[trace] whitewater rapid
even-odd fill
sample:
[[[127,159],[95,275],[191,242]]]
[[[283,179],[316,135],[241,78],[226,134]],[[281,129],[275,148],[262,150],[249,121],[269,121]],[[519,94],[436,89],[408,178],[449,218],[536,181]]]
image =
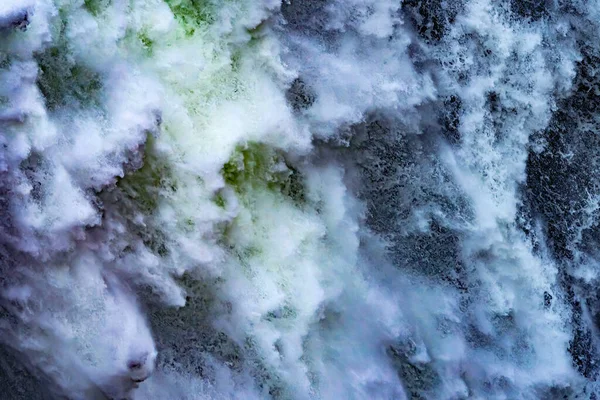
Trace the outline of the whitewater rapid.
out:
[[[427,0],[1,0],[0,9],[0,394],[1,399],[174,399],[596,399],[600,369],[600,252],[600,121],[595,107],[600,104],[600,1]]]

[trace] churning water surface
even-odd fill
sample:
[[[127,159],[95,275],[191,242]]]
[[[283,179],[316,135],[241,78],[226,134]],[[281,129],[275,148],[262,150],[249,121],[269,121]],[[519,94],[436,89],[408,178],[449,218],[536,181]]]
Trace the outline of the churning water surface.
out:
[[[101,0],[0,0],[0,398],[8,400],[107,399],[123,400],[287,399],[595,399],[600,393],[600,47],[600,0]]]

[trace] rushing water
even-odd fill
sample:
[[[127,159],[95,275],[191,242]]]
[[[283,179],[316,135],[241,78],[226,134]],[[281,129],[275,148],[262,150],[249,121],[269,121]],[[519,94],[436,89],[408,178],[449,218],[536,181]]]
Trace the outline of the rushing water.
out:
[[[600,0],[270,0],[0,0],[0,398],[5,399],[113,399],[118,400],[291,399],[596,399],[600,391],[600,145]]]

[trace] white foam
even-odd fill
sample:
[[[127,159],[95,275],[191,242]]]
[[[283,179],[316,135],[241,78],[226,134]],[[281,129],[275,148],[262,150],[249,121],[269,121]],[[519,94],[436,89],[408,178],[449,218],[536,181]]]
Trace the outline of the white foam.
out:
[[[152,399],[267,398],[269,391],[293,398],[406,398],[412,386],[406,368],[410,359],[439,398],[502,396],[501,390],[486,392],[484,381],[502,380],[528,398],[540,387],[577,383],[567,350],[569,312],[557,295],[551,308],[545,308],[539,294],[553,290],[558,270],[550,258],[536,252],[515,225],[530,136],[549,122],[556,93],[568,91],[578,56],[568,36],[566,23],[548,33],[546,26],[511,21],[488,0],[468,1],[440,45],[421,44],[399,2],[359,0],[329,2],[321,11],[327,33],[299,30],[281,21],[278,0],[205,2],[212,23],[183,24],[163,0],[103,1],[101,11],[87,9],[82,1],[1,3],[0,28],[25,8],[33,10],[27,31],[11,30],[1,47],[11,58],[9,67],[0,70],[0,95],[10,100],[0,111],[0,164],[7,196],[1,241],[11,259],[0,270],[7,280],[1,299],[18,322],[0,324],[6,342],[56,384],[56,390],[76,399],[102,392],[106,396]],[[377,113],[389,115],[408,134],[427,136],[424,126],[435,118],[419,108],[455,92],[461,98],[460,145],[435,147],[422,154],[440,163],[474,212],[474,217],[453,228],[459,237],[460,254],[475,294],[465,313],[458,290],[389,265],[381,238],[373,237],[365,223],[365,208],[346,185],[352,179],[338,162],[314,151],[314,139],[345,143],[339,133]],[[301,200],[259,180],[232,184],[222,170],[237,148],[253,151],[252,142],[290,159],[302,181]],[[76,89],[78,73],[93,76],[89,101],[67,97],[52,108],[36,84],[41,53],[52,56],[53,46],[65,53],[66,92]],[[314,93],[314,103],[300,112],[287,103],[286,91],[298,76]],[[487,100],[492,90],[511,115],[496,119],[504,124],[500,132],[491,126]],[[415,207],[408,232],[428,233],[432,211]],[[468,336],[473,328],[493,342],[491,348],[477,347]],[[388,352],[409,342],[416,350],[405,360]],[[439,64],[415,65],[418,52]],[[152,310],[153,333],[138,297]],[[162,331],[164,320],[176,325],[174,337]],[[290,170],[280,161],[276,171],[258,171],[269,176]],[[227,345],[235,349],[230,361],[220,353]],[[157,349],[174,356],[174,365],[161,358]],[[474,51],[491,50],[490,62]],[[545,39],[565,44],[546,49]],[[145,151],[147,168],[137,171]]]

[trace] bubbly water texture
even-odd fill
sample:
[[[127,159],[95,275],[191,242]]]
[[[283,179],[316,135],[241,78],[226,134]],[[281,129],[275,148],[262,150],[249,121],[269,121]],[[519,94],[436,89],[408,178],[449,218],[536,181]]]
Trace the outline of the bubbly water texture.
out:
[[[1,0],[0,17],[0,398],[9,399],[596,399],[600,369],[600,124],[600,0],[175,0]]]

